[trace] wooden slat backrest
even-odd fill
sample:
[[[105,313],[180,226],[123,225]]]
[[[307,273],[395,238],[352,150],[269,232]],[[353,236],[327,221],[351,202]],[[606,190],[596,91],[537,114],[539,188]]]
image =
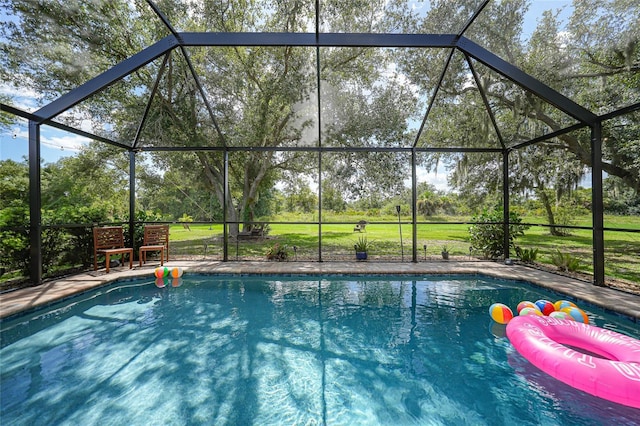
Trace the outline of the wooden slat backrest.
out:
[[[148,225],[144,227],[144,232],[143,245],[163,245],[168,246],[169,236],[169,225]]]
[[[119,226],[115,226],[113,227],[97,227],[93,228],[95,249],[97,250],[117,248],[124,248],[124,237],[123,228]]]

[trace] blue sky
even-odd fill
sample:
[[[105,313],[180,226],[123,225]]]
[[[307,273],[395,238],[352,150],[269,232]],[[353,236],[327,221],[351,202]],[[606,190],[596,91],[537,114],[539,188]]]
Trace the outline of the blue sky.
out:
[[[523,28],[523,36],[527,39],[531,35],[542,15],[545,10],[553,10],[562,9],[559,18],[566,24],[567,19],[571,16],[573,9],[571,0],[532,0],[528,11],[525,17],[525,25]]]

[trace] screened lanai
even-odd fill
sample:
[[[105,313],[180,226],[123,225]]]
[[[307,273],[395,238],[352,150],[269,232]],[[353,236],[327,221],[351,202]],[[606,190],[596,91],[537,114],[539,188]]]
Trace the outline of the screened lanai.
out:
[[[297,236],[276,241],[294,248],[293,258],[321,262],[347,257],[332,241],[342,233],[352,239],[354,223],[364,220],[373,239],[375,226],[399,226],[399,240],[381,247],[382,258],[413,262],[428,260],[430,226],[471,226],[471,219],[442,220],[446,202],[430,199],[429,172],[441,171],[467,217],[489,205],[499,206],[503,259],[515,256],[510,233],[514,213],[531,214],[537,208],[543,218],[529,225],[553,233],[588,232],[581,242],[590,248],[587,262],[596,285],[605,283],[606,253],[626,255],[619,269],[640,268],[638,263],[640,227],[634,222],[607,221],[611,210],[638,217],[637,197],[640,184],[640,89],[640,5],[622,1],[380,1],[358,2],[330,1],[11,1],[2,1],[2,85],[0,89],[3,156],[21,142],[28,162],[28,245],[22,248],[32,283],[40,283],[61,243],[48,235],[48,230],[69,229],[66,239],[90,250],[88,231],[93,225],[119,222],[126,225],[132,245],[139,223],[181,223],[179,214],[200,216],[188,222],[219,230],[198,247],[224,261],[243,258],[240,236],[259,226],[284,227]],[[83,137],[76,149],[91,158],[94,169],[76,169],[50,183],[42,149],[63,143],[48,131]],[[73,180],[97,182],[100,168],[118,175],[118,182],[96,187],[112,205],[126,205],[123,213],[63,215],[63,204],[95,206],[86,196],[71,201]],[[565,194],[584,188],[589,198],[565,203]],[[469,258],[474,254],[466,239],[453,240]],[[162,192],[171,185],[183,187],[177,196]],[[588,223],[570,223],[573,215],[588,217]],[[384,215],[385,199],[398,209]],[[306,214],[288,215],[290,203]],[[5,231],[16,232],[16,223],[2,223]],[[174,207],[190,204],[189,212]],[[163,212],[153,217],[143,212]]]

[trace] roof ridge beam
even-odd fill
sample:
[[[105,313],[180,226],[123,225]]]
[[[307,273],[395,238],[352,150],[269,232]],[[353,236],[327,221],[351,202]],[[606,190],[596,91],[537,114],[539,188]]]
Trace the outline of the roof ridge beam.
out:
[[[182,32],[178,34],[183,46],[278,46],[359,47],[406,47],[429,48],[456,47],[457,34],[401,34],[379,33],[375,34],[359,33],[286,33],[264,32]]]

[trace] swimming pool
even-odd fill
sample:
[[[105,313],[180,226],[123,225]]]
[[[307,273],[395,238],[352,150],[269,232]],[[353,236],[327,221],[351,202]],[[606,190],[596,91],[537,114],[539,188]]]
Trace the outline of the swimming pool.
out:
[[[487,307],[496,301],[515,307],[519,301],[563,298],[527,284],[474,276],[289,276],[224,276],[188,275],[159,289],[153,279],[119,282],[1,324],[1,374],[0,399],[2,424],[57,424],[256,424],[315,424],[338,425],[371,424],[481,424],[556,425],[637,424],[640,412],[578,391],[538,371],[515,351],[504,336],[504,327],[491,322]],[[640,338],[637,324],[582,304],[594,324]]]

